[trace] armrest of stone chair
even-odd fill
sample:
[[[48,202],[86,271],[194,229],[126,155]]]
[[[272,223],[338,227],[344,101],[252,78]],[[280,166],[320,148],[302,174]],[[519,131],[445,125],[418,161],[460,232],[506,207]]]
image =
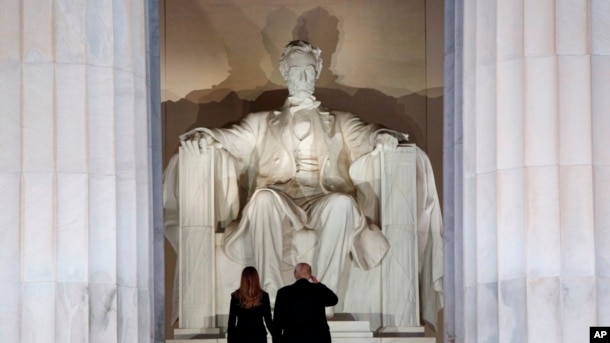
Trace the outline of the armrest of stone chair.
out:
[[[227,222],[238,216],[239,202],[235,161],[226,151],[210,146],[199,147],[198,141],[183,141],[178,154],[172,158],[164,174],[165,234],[177,253],[177,280],[174,284],[174,308],[172,322],[179,318],[180,328],[216,328],[215,280],[216,270],[215,265],[215,233],[217,224]]]
[[[180,328],[192,328],[215,327],[215,267],[215,231],[214,172],[215,152],[213,147],[201,149],[191,149],[182,145],[179,150],[178,171],[178,210],[179,226],[178,233],[179,241],[177,268],[179,275],[178,290],[179,294],[178,313]]]
[[[378,225],[390,243],[390,248],[381,263],[381,301],[382,323],[384,327],[412,327],[420,325],[420,311],[424,319],[433,325],[437,322],[434,317],[442,303],[438,302],[438,292],[442,290],[442,253],[440,208],[429,161],[427,155],[413,144],[398,145],[397,150],[366,154],[354,162],[350,169],[350,174],[357,191],[357,200],[369,220]],[[421,302],[419,294],[424,294]]]

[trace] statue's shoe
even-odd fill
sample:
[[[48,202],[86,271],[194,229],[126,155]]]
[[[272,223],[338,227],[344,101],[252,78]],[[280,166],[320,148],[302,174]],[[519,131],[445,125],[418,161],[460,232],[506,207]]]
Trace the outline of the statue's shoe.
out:
[[[278,291],[274,289],[270,291],[272,292],[268,292],[270,299],[270,305],[271,309],[273,309],[275,308],[275,304],[277,292]]]
[[[325,314],[327,319],[329,319],[333,318],[335,313],[334,312],[334,307],[325,307]]]

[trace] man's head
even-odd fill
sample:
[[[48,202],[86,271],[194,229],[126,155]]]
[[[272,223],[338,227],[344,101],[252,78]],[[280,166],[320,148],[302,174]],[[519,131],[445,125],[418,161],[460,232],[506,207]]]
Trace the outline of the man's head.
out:
[[[307,280],[311,278],[312,274],[312,270],[310,265],[306,263],[298,263],[295,267],[294,271],[294,275],[295,279],[299,280],[300,279],[305,279]]]
[[[284,49],[279,61],[279,69],[282,76],[287,84],[290,96],[304,98],[313,94],[316,80],[319,76],[322,68],[321,50],[305,41],[299,40],[295,40],[287,44]]]

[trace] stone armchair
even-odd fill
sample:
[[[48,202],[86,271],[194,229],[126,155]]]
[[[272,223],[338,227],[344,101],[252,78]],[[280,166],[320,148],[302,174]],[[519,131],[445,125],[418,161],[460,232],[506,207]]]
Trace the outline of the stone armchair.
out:
[[[369,320],[373,328],[400,328],[421,326],[421,318],[434,326],[438,310],[442,307],[442,226],[440,208],[428,156],[413,144],[405,144],[392,151],[375,151],[354,161],[349,173],[357,189],[356,199],[369,219],[379,225],[391,246],[380,265],[368,271],[363,271],[353,263],[343,289],[339,294],[341,301],[335,309],[335,313],[349,313],[356,319]],[[245,267],[229,259],[223,252],[223,228],[238,217],[240,190],[238,184],[249,177],[239,174],[235,162],[225,151],[212,146],[202,149],[190,142],[183,141],[178,153],[173,157],[165,171],[164,182],[165,234],[178,255],[174,287],[174,310],[172,321],[179,320],[179,329],[216,328],[226,325],[217,318],[228,315],[230,294],[238,287],[241,271]]]

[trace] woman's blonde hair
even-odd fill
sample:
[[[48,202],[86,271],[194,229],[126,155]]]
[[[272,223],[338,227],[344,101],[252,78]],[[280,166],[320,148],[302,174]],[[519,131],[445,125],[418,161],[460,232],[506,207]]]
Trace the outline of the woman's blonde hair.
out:
[[[237,299],[240,306],[244,308],[252,308],[261,304],[262,300],[263,291],[261,287],[259,275],[255,267],[249,266],[243,269],[241,276],[240,287],[232,293]]]

